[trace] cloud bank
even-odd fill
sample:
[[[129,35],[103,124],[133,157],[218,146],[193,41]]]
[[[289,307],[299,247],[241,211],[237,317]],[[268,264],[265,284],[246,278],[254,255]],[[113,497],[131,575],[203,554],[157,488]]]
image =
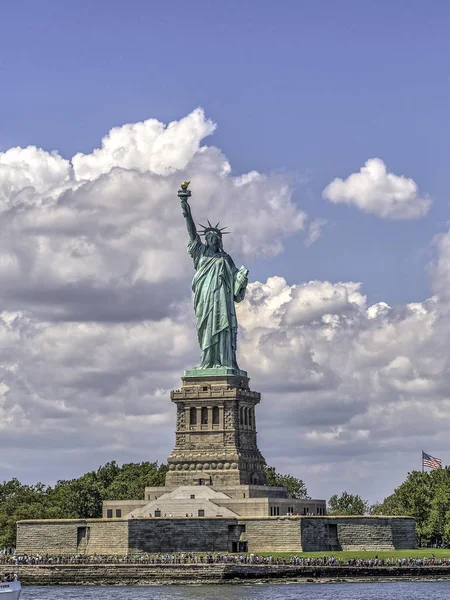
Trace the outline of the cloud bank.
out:
[[[0,225],[4,234],[0,243],[0,282],[2,286],[4,306],[9,309],[29,309],[44,319],[115,321],[161,318],[167,315],[168,306],[183,296],[192,270],[186,251],[186,233],[176,193],[180,183],[186,177],[193,180],[192,208],[195,218],[200,222],[207,217],[225,222],[234,234],[229,242],[230,251],[246,259],[257,256],[270,256],[282,252],[284,238],[303,230],[307,215],[292,202],[289,181],[281,175],[270,176],[254,172],[233,178],[229,164],[218,148],[201,145],[202,140],[214,131],[215,126],[199,108],[184,118],[167,126],[153,119],[113,129],[103,140],[100,148],[88,155],[76,154],[71,161],[34,147],[12,149],[0,154]]]
[[[3,233],[0,250],[0,425],[1,471],[4,479],[15,476],[25,481],[50,481],[80,474],[109,460],[165,460],[173,445],[174,411],[169,398],[170,389],[178,386],[182,370],[197,363],[198,354],[189,287],[193,269],[186,251],[187,238],[176,192],[181,179],[192,179],[192,207],[196,221],[221,219],[235,234],[226,238],[227,248],[237,261],[282,253],[285,238],[305,230],[306,215],[294,203],[287,178],[253,172],[235,177],[220,149],[202,144],[215,128],[199,108],[185,118],[166,126],[153,120],[112,129],[99,148],[88,155],[77,154],[71,161],[33,147],[12,149],[0,154],[0,221]],[[446,450],[450,422],[449,305],[448,297],[450,232],[435,239],[436,259],[431,268],[434,296],[422,302],[393,308],[382,302],[369,306],[360,282],[313,281],[291,285],[277,275],[250,284],[246,300],[238,306],[240,365],[249,370],[253,387],[264,394],[257,416],[260,446],[269,463],[305,479],[311,494],[323,498],[346,488],[376,501],[389,493],[410,468],[419,467],[421,447],[439,455]],[[306,237],[319,235],[323,222],[313,232],[311,224]]]

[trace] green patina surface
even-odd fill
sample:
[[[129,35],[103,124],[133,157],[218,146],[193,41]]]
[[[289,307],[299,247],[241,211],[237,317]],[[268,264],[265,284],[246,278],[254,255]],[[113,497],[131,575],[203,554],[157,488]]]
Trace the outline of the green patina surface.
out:
[[[237,332],[238,326],[235,308],[235,304],[244,300],[248,280],[248,271],[246,267],[237,268],[232,259],[223,249],[222,242],[223,228],[219,228],[219,223],[213,227],[208,220],[208,226],[203,226],[204,243],[201,239],[194,222],[188,200],[191,194],[187,188],[188,182],[184,182],[184,186],[178,193],[189,236],[188,251],[193,260],[195,273],[192,283],[192,290],[194,294],[194,307],[198,339],[201,350],[201,360],[198,366],[185,372],[185,376],[233,375],[247,376],[239,369],[236,358]]]

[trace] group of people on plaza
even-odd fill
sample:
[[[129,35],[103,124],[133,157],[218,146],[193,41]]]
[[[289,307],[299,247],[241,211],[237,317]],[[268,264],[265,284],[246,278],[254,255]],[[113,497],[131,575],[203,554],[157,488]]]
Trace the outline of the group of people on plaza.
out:
[[[450,566],[450,558],[422,557],[397,558],[393,556],[389,558],[337,558],[333,556],[311,557],[304,557],[295,555],[288,557],[255,554],[193,553],[163,553],[153,554],[143,553],[131,556],[88,555],[0,555],[0,565],[37,565],[44,564],[53,565],[76,564],[117,564],[121,563],[134,564],[170,565],[179,564],[240,564],[302,566],[307,567],[315,566],[362,567],[409,567]]]

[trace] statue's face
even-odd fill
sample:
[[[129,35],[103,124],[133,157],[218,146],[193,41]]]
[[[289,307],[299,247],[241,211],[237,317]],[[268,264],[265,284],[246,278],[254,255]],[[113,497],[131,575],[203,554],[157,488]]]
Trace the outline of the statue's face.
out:
[[[213,233],[209,233],[206,240],[208,246],[212,251],[216,252],[219,250],[220,246],[220,241],[219,236]]]

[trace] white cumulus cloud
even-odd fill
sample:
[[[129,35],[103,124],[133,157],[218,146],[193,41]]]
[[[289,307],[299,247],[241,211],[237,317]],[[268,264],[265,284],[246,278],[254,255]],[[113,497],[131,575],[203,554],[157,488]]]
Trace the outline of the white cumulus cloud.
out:
[[[402,176],[389,172],[384,162],[378,158],[373,158],[368,160],[358,173],[351,174],[347,179],[335,178],[323,191],[323,197],[336,204],[340,203],[354,205],[364,212],[374,214],[382,218],[396,220],[409,220],[421,218],[427,214],[432,204],[431,198],[420,193],[417,185],[413,179]]]
[[[72,160],[75,175],[77,179],[94,179],[116,167],[127,169],[135,169],[142,173],[149,172],[163,176],[184,169],[200,150],[200,144],[203,138],[212,134],[217,126],[210,120],[206,119],[203,110],[198,108],[185,117],[166,126],[162,123],[155,119],[149,119],[143,122],[128,124],[113,128],[103,139],[101,148],[88,155],[77,153]],[[221,168],[230,169],[224,160]]]
[[[186,250],[187,234],[177,195],[180,182],[187,178],[192,180],[192,209],[195,220],[204,223],[206,219],[228,225],[234,235],[226,237],[226,248],[242,262],[256,256],[271,256],[282,251],[284,238],[303,230],[307,215],[292,202],[292,191],[288,177],[254,172],[237,176],[231,175],[230,165],[218,148],[202,145],[202,140],[214,132],[215,124],[205,117],[203,110],[197,109],[184,118],[166,125],[154,119],[114,128],[104,138],[100,148],[89,154],[76,154],[71,161],[37,148],[14,148],[0,154],[0,226],[4,234],[0,242],[0,286],[4,291],[4,308],[30,309],[49,319],[135,320],[160,317],[167,313],[167,307],[183,295],[192,272]]]

